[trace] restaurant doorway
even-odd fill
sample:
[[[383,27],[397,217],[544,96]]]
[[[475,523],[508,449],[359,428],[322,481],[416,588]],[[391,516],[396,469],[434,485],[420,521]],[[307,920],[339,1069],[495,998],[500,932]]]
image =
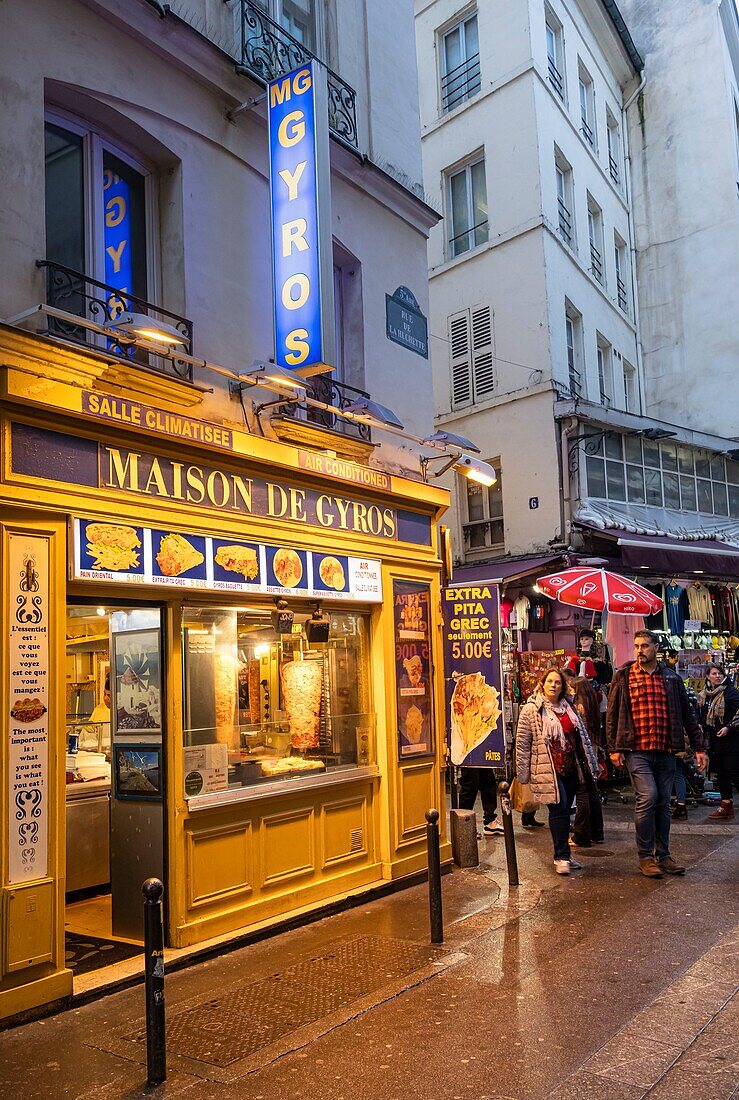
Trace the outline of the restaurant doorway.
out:
[[[68,603],[66,622],[66,881],[65,944],[67,965],[78,975],[142,953],[143,915],[142,881],[153,875],[165,881],[165,726],[162,609],[157,605],[78,602]]]

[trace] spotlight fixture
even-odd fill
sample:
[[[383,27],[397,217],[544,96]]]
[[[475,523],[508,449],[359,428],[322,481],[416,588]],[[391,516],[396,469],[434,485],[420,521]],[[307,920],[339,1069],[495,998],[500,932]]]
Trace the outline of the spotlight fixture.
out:
[[[307,640],[310,645],[317,643],[325,643],[328,641],[330,628],[330,619],[327,613],[323,612],[320,603],[316,603],[311,616],[306,622],[305,627]]]
[[[299,399],[305,396],[308,390],[313,388],[310,381],[305,378],[274,363],[262,361],[255,361],[249,370],[240,375],[240,379],[253,386],[267,383],[270,388],[278,390],[292,397]]]
[[[118,333],[122,332],[134,339],[138,338],[170,347],[187,344],[187,337],[177,330],[174,325],[152,318],[145,314],[130,312],[125,312],[107,322],[105,327]]]
[[[474,458],[468,454],[464,453],[459,455],[453,465],[453,469],[470,480],[487,487],[494,485],[498,481],[494,468],[489,464],[481,460]]]
[[[449,446],[456,447],[479,454],[481,449],[470,440],[465,437],[450,433],[440,428],[432,434],[422,439],[422,443],[427,446],[437,449],[443,450]]]
[[[643,437],[651,441],[658,441],[669,438],[675,437],[677,433],[668,430],[657,428],[647,428],[638,433]]]
[[[287,601],[283,598],[279,597],[275,597],[275,609],[271,615],[273,627],[278,634],[288,634],[292,633],[292,629],[294,617],[293,611],[288,609]]]
[[[342,409],[341,412],[351,414],[356,417],[366,418],[379,426],[387,426],[400,429],[405,427],[392,410],[369,398],[360,396]]]

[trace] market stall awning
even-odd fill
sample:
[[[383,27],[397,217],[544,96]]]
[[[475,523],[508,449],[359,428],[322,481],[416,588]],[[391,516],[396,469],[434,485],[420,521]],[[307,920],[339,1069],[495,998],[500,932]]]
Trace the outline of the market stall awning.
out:
[[[564,560],[563,555],[558,553],[527,558],[511,559],[483,564],[459,566],[455,568],[451,581],[451,585],[461,585],[483,583],[509,583],[533,573],[542,573],[552,566],[559,564]]]
[[[668,574],[690,576],[703,574],[707,577],[739,581],[739,548],[713,539],[683,540],[661,535],[644,535],[611,528],[594,528],[599,536],[615,540],[621,552],[622,562],[625,568],[664,575]]]

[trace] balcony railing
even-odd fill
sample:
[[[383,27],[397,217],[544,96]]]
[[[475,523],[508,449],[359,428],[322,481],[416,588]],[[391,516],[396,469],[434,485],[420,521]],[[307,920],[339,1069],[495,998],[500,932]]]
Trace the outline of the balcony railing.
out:
[[[288,33],[284,28],[269,17],[259,5],[248,0],[240,0],[241,50],[240,67],[259,83],[264,84],[299,67],[315,57],[308,48]],[[355,90],[324,64],[327,73],[329,125],[334,136],[353,149],[358,149],[358,139]]]
[[[48,260],[38,260],[35,266],[46,271],[47,286],[46,293],[48,305],[103,326],[126,312],[146,314],[154,320],[164,321],[172,325],[182,334],[186,342],[181,350],[192,356],[193,338],[193,325],[190,320],[154,305],[141,298],[121,291],[82,273]],[[192,377],[192,367],[185,363],[160,357],[138,348],[111,333],[110,337],[97,334],[86,328],[49,315],[48,333],[79,344],[99,349],[146,367],[190,381]]]
[[[568,369],[569,387],[571,395],[575,398],[581,398],[583,393],[582,374],[572,361],[568,361]]]
[[[591,270],[592,274],[599,283],[603,284],[603,271],[602,258],[601,254],[592,241],[590,243]]]
[[[283,414],[355,438],[371,443],[371,431],[368,424],[357,421],[351,421],[330,412],[311,407],[305,410],[292,405],[283,409]],[[310,396],[316,400],[340,409],[346,409],[359,397],[371,397],[367,392],[338,381],[329,374],[315,375],[310,379],[311,387]]]
[[[626,313],[628,313],[628,299],[626,287],[621,277],[618,274],[616,278],[618,302],[620,308]]]
[[[609,173],[613,181],[616,185],[620,185],[620,176],[618,164],[614,157],[609,153],[608,161],[609,163]]]
[[[558,198],[558,208],[559,230],[560,234],[567,244],[572,244],[572,225],[571,214],[561,198]]]
[[[443,110],[447,112],[479,92],[481,86],[480,69],[480,56],[478,52],[461,64],[448,72],[442,77],[441,84]]]
[[[561,99],[564,99],[564,89],[562,76],[554,61],[551,57],[548,57],[548,73],[550,82]]]
[[[453,258],[479,245],[487,242],[489,237],[489,223],[486,219],[449,239],[448,246],[449,258]]]
[[[581,131],[586,140],[593,149],[595,145],[595,138],[593,130],[590,126],[585,116],[581,115]]]

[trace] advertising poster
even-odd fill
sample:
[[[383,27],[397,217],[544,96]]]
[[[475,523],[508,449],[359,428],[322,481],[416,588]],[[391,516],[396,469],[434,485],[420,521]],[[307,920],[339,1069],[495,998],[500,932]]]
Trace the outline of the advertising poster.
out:
[[[48,869],[49,764],[48,760],[49,720],[49,544],[45,537],[10,533],[8,541],[9,615],[8,645],[9,701],[9,734],[8,773],[9,789],[8,812],[8,883],[13,884],[46,877]]]
[[[504,726],[502,708],[502,678],[500,654],[499,593],[496,585],[482,585],[443,589],[447,731],[452,763],[460,766],[504,769],[505,763]]]
[[[395,581],[393,589],[394,600],[395,649],[398,727],[398,749],[400,759],[433,753],[433,716],[431,684],[430,611],[430,587],[425,583]]]
[[[115,689],[113,713],[114,736],[137,735],[161,736],[162,727],[161,704],[161,671],[159,630],[139,630],[113,634],[113,658],[115,677]]]

